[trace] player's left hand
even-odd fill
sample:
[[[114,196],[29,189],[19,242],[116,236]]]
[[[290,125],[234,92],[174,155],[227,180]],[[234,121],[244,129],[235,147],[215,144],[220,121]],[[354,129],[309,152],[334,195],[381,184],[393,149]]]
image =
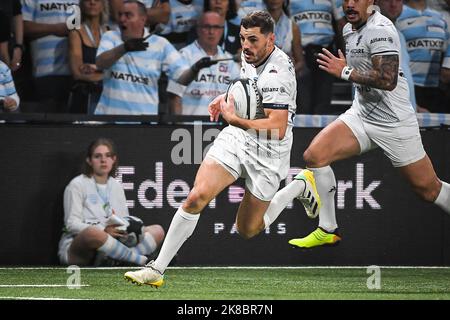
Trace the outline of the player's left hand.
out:
[[[221,100],[220,105],[222,116],[229,124],[231,124],[233,119],[236,117],[234,103],[234,98],[232,94],[228,94],[228,103],[225,99]]]
[[[339,48],[338,53],[339,57],[334,56],[331,52],[324,48],[322,48],[323,53],[319,53],[317,61],[319,64],[319,68],[338,78],[341,78],[342,69],[347,65],[345,57]]]
[[[221,109],[220,107],[221,101],[225,99],[225,94],[222,94],[218,96],[208,105],[208,111],[210,115],[210,121],[214,121],[217,122],[220,115]]]

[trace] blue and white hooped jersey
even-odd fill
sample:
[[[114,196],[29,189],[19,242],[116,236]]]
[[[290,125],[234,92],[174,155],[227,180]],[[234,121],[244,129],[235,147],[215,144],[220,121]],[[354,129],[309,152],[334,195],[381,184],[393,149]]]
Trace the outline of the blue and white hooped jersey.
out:
[[[275,25],[275,45],[289,55],[293,56],[292,55],[293,25],[291,20],[283,12],[278,21]]]
[[[181,33],[190,31],[196,24],[196,22],[200,14],[203,10],[203,3],[200,8],[200,3],[197,1],[193,1],[189,4],[185,4],[177,0],[169,0],[171,11],[169,21],[164,27],[160,34],[165,35],[172,33]]]
[[[31,41],[31,53],[33,65],[33,76],[38,77],[54,75],[71,75],[68,63],[68,38],[50,35]],[[38,23],[53,24],[64,23],[74,12],[68,7],[79,4],[79,0],[22,0],[22,8],[23,20]]]
[[[410,68],[413,75],[415,85],[425,87],[437,87],[439,83],[439,79],[441,66],[441,61],[444,60],[443,66],[450,65],[450,57],[449,42],[450,36],[448,26],[441,13],[427,8],[421,12],[404,4],[402,13],[396,23],[397,27],[403,34],[405,38],[410,58]]]
[[[257,82],[257,87],[262,97],[262,104],[264,108],[271,109],[285,109],[289,111],[288,124],[288,133],[290,134],[297,107],[296,101],[297,91],[297,86],[295,70],[294,66],[289,56],[276,46],[274,50],[264,63],[256,68],[252,64],[246,63],[242,53],[242,58],[241,77],[250,78]]]
[[[95,110],[95,114],[126,114],[130,115],[157,114],[159,101],[158,94],[158,81],[162,72],[166,72],[169,78],[176,79],[189,67],[176,49],[164,38],[156,35],[153,35],[146,40],[149,44],[146,51],[129,52],[125,54],[111,67],[104,71],[103,90],[100,100]],[[104,52],[112,49],[123,43],[120,32],[116,31],[108,31],[102,36],[99,47],[97,51],[97,57]],[[145,28],[144,37],[149,34]]]
[[[222,61],[209,67],[200,70],[196,78],[186,88],[182,97],[182,115],[208,115],[208,104],[216,97],[221,94],[225,93],[230,82],[239,76],[240,70],[239,64],[232,60],[228,61]],[[180,52],[189,65],[192,65],[200,59],[209,55],[200,46],[196,40],[195,42],[181,49]],[[210,56],[211,59],[233,58],[231,54],[222,50],[219,45],[217,48],[218,52],[215,56]],[[177,85],[171,80],[168,85],[167,91],[177,94],[176,89]]]
[[[235,21],[240,23],[240,20],[248,14],[255,11],[261,10],[265,10],[266,8],[265,4],[264,4],[263,0],[241,0],[238,10],[238,13],[239,21]]]
[[[314,45],[318,45],[326,47],[330,45],[334,39],[335,33],[333,29],[333,19],[338,20],[344,17],[344,14],[342,8],[342,0],[302,0],[300,1],[291,1],[290,8],[291,19],[299,26],[301,32],[302,42],[302,46],[304,47],[310,44]]]
[[[0,100],[2,100],[6,97],[8,97],[14,99],[18,106],[20,101],[15,88],[14,82],[12,76],[11,71],[7,65],[3,62],[0,59]]]

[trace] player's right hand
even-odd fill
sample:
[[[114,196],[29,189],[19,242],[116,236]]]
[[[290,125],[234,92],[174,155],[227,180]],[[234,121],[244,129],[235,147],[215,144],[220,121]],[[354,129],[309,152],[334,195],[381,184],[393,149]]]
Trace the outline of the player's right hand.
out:
[[[105,227],[104,231],[110,235],[115,238],[123,237],[126,236],[126,231],[119,230],[116,228],[122,225],[118,224],[115,224],[113,225],[109,225]]]
[[[220,108],[221,103],[225,98],[225,94],[222,94],[218,96],[208,105],[208,111],[210,115],[210,121],[215,121],[217,122],[219,118],[221,110],[221,106]]]
[[[145,38],[134,38],[126,40],[125,39],[124,44],[125,49],[127,52],[138,51],[145,51],[148,47],[149,43],[144,41],[147,39]]]

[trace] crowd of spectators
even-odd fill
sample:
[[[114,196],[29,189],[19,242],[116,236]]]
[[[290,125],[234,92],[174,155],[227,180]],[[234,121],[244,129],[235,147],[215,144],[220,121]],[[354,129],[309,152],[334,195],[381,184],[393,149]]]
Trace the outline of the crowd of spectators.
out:
[[[337,114],[332,102],[333,87],[337,81],[318,68],[316,57],[323,47],[335,53],[339,49],[346,52],[341,30],[346,23],[341,0],[177,0],[1,0],[0,5],[0,112],[33,112],[140,115],[164,114],[207,115],[207,104],[218,94],[224,92],[231,81],[240,75],[240,20],[247,13],[256,10],[268,10],[276,23],[276,45],[288,54],[294,62],[298,81],[297,112],[305,114]],[[395,23],[402,41],[402,70],[410,85],[411,103],[417,112],[450,113],[450,0],[375,0],[385,15]]]

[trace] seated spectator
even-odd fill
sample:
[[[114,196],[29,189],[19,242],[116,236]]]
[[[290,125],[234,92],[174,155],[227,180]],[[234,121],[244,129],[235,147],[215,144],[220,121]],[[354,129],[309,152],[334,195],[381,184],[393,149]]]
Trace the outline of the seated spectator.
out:
[[[434,113],[450,113],[450,108],[443,100],[444,95],[439,86],[442,73],[446,74],[446,69],[450,69],[450,51],[449,47],[450,33],[446,22],[441,13],[428,8],[426,0],[419,0],[417,1],[407,1],[400,16],[397,20],[397,27],[403,34],[406,40],[410,59],[410,64],[415,86],[416,100],[418,106]]]
[[[240,70],[240,65],[233,60],[233,56],[225,51],[218,45],[223,33],[224,23],[224,19],[216,12],[209,11],[204,13],[200,16],[197,28],[197,40],[193,43],[185,47],[180,50],[181,55],[185,58],[193,71],[195,76],[187,87],[182,98],[176,92],[180,92],[179,85],[172,80],[169,82],[167,90],[170,94],[169,102],[172,113],[176,114],[191,115],[208,115],[208,104],[217,96],[225,92],[230,82],[239,76]],[[228,59],[227,61],[216,61],[219,59]]]
[[[158,80],[163,72],[167,72],[169,78],[178,79],[189,67],[179,53],[165,38],[150,34],[145,27],[146,21],[146,10],[144,5],[136,0],[125,0],[119,14],[119,23],[120,31],[108,31],[102,36],[97,53],[96,64],[97,68],[104,71],[103,90],[94,114],[127,114],[131,115],[158,114]]]
[[[138,241],[130,237],[128,233],[120,228],[120,223],[112,220],[129,216],[124,190],[122,186],[114,177],[118,164],[118,159],[113,141],[100,137],[89,145],[81,174],[74,178],[66,187],[64,193],[64,231],[59,244],[58,255],[61,263],[65,265],[99,265],[103,257],[140,265],[147,263],[148,256],[158,248],[164,237],[164,230],[160,225],[140,226],[136,230],[141,233]]]
[[[19,106],[20,100],[16,92],[13,80],[10,69],[4,62],[0,61],[0,110],[4,112],[19,112]]]
[[[287,6],[285,4],[285,0],[264,0],[267,10],[275,21],[275,45],[291,57],[294,64],[297,76],[299,76],[303,69],[304,63],[303,51],[301,41],[301,34],[298,25],[289,18],[289,14]]]
[[[290,6],[290,13],[293,20],[299,27],[301,34],[301,38],[305,60],[305,67],[298,81],[298,104],[297,113],[312,114],[335,114],[336,112],[331,104],[332,90],[334,79],[333,77],[318,67],[317,58],[317,54],[322,52],[322,48],[326,48],[331,52],[338,52],[334,47],[341,47],[341,42],[335,38],[342,39],[342,29],[345,23],[343,9],[336,4],[335,0],[325,0],[320,2],[312,1],[291,1]]]
[[[107,5],[106,0],[80,0],[81,25],[80,29],[74,29],[69,32],[69,61],[72,74],[74,80],[68,105],[68,111],[72,113],[85,113],[92,114],[99,100],[102,89],[102,73],[97,71],[95,63],[97,49],[99,45],[102,34],[107,31],[107,27],[104,23],[108,20]]]
[[[189,33],[192,31],[196,24],[198,17],[202,10],[201,6],[199,6],[192,0],[169,0],[170,8],[170,15],[169,22],[164,25],[164,29],[159,33],[164,37],[177,49],[180,49],[188,44]]]
[[[240,25],[234,22],[237,16],[237,7],[236,0],[204,0],[203,12],[211,11],[215,11],[223,18],[225,22],[223,35],[219,43],[223,50],[228,52],[234,55],[240,56],[241,49],[240,42]]]
[[[402,33],[398,29],[399,38],[401,46],[401,66],[403,76],[407,79],[410,96],[410,101],[415,110],[420,111],[420,108],[417,110],[417,106],[415,97],[414,82],[410,68],[409,64],[410,62],[409,55],[406,42],[404,37]],[[378,5],[382,14],[388,18],[395,24],[397,19],[400,15],[402,11],[403,7],[403,0],[376,0],[376,5]]]
[[[65,111],[72,80],[68,60],[68,27],[66,23],[68,19],[74,12],[68,8],[75,4],[78,4],[78,0],[59,0],[57,5],[47,0],[23,0],[22,6],[24,23],[24,34],[31,42],[31,52],[33,67],[34,84],[37,100],[41,103],[40,112],[61,112]]]

